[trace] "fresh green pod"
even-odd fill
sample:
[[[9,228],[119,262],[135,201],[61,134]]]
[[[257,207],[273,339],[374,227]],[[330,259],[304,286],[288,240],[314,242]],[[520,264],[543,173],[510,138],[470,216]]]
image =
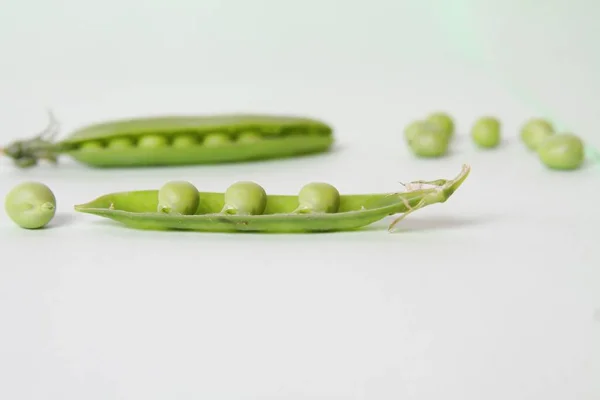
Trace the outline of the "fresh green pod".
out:
[[[39,182],[23,182],[12,189],[7,195],[5,201],[5,209],[6,213],[13,222],[19,226],[26,229],[37,229],[45,227],[54,218],[56,210],[56,200],[55,196],[49,187]]]
[[[267,200],[267,195],[264,189],[256,183],[247,181],[240,181],[229,186],[224,194],[224,204],[222,212],[227,214],[246,215],[260,215],[265,211]]]
[[[330,232],[352,230],[366,226],[393,214],[402,214],[389,225],[390,232],[397,223],[411,213],[429,205],[445,202],[461,185],[469,174],[471,168],[465,165],[456,178],[450,180],[418,181],[405,185],[407,191],[396,193],[341,195],[338,211],[330,213],[297,213],[299,202],[298,196],[288,195],[267,195],[264,211],[253,215],[230,214],[222,211],[226,208],[225,193],[199,192],[200,203],[196,215],[170,215],[157,212],[158,200],[157,190],[145,190],[107,194],[89,202],[75,206],[76,211],[114,220],[132,228],[147,230],[186,230],[204,232],[234,232],[289,233]]]
[[[585,147],[583,141],[576,135],[569,133],[563,133],[550,136],[537,148],[537,153],[540,160],[547,168],[558,170],[574,170],[580,168],[585,159]]]
[[[521,139],[525,145],[529,150],[535,151],[546,139],[555,134],[555,130],[553,126],[549,121],[539,118],[532,118],[525,122],[525,124],[521,127],[520,136]]]
[[[340,206],[340,193],[335,187],[327,183],[321,182],[312,182],[302,187],[298,195],[298,199],[299,205],[295,212],[302,213],[333,213],[337,212]]]
[[[46,130],[29,140],[16,141],[0,150],[5,155],[15,160],[15,165],[23,167],[37,165],[37,160],[56,161],[59,155],[67,155],[84,164],[94,167],[120,167],[165,166],[228,163],[301,156],[328,151],[334,142],[332,127],[323,122],[310,118],[278,115],[226,114],[207,116],[164,116],[118,120],[94,124],[77,130],[61,141],[53,141],[58,132],[58,123],[50,113],[51,121]]]
[[[158,202],[157,211],[163,213],[181,215],[193,215],[197,211],[199,203],[199,193],[196,187],[191,183],[184,181],[171,181],[162,186],[158,193]]]

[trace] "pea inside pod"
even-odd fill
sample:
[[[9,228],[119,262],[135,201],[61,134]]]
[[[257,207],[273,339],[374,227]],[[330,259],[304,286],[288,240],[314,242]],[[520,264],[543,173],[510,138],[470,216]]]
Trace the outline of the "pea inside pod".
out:
[[[263,213],[266,207],[267,199],[267,195],[264,189],[257,183],[249,181],[241,181],[235,183],[228,187],[224,195],[225,204],[221,212],[226,214],[247,215],[259,215]]]
[[[56,210],[56,199],[54,194],[50,188],[43,183],[31,181],[22,183],[14,187],[7,195],[5,201],[5,210],[10,219],[19,226],[26,229],[37,229],[45,227],[54,218]]]
[[[198,209],[200,198],[197,188],[189,182],[183,181],[171,181],[162,186],[158,194],[158,211],[166,214],[185,215],[193,215]]]
[[[304,185],[299,192],[298,197],[299,204],[295,212],[300,213],[336,213],[340,206],[340,193],[335,187],[330,184],[322,182],[314,182]]]

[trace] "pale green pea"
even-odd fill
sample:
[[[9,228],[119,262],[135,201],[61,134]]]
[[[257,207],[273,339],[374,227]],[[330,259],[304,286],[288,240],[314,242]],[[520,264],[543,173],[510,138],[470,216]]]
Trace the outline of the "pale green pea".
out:
[[[80,150],[87,151],[94,151],[101,150],[104,148],[103,144],[99,141],[87,141],[89,142],[85,142],[80,145]]]
[[[194,146],[198,144],[199,142],[197,137],[193,135],[189,135],[185,134],[187,135],[179,135],[174,138],[172,144],[173,147],[178,148],[184,148]]]
[[[159,191],[158,196],[158,202],[157,211],[162,213],[180,215],[192,215],[196,213],[199,205],[199,195],[198,191],[194,185],[185,181],[172,181],[163,185]]]
[[[453,119],[447,114],[442,112],[436,112],[429,115],[426,119],[429,122],[437,126],[448,138],[448,139],[452,138],[454,134],[455,126]]]
[[[501,125],[499,119],[492,117],[482,117],[476,121],[471,130],[471,135],[473,140],[476,145],[482,148],[493,148],[499,146],[501,139]]]
[[[525,123],[522,127],[520,133],[521,139],[529,150],[536,150],[546,139],[555,134],[554,126],[549,121],[539,118],[532,118]]]
[[[254,132],[242,132],[237,139],[237,142],[241,144],[248,144],[257,142],[262,140],[262,136]]]
[[[431,128],[426,121],[418,120],[410,123],[405,127],[404,132],[404,136],[407,143],[410,143],[414,138],[416,136],[425,130],[429,129]]]
[[[295,212],[302,213],[335,213],[339,210],[340,204],[340,195],[338,190],[333,186],[327,183],[319,182],[313,182],[303,186],[299,192],[298,197],[299,205]]]
[[[409,147],[414,154],[420,157],[434,158],[444,156],[448,151],[450,141],[447,135],[443,132],[439,130],[425,130],[414,136],[409,145]]]
[[[122,137],[121,138],[117,138],[111,139],[108,143],[107,147],[111,149],[128,149],[133,148],[135,144],[132,138]]]
[[[138,147],[141,148],[150,149],[163,148],[168,146],[168,140],[165,136],[159,135],[145,135],[140,138],[138,142]]]
[[[10,219],[19,226],[26,229],[38,229],[44,227],[54,218],[56,210],[56,198],[52,191],[44,184],[37,182],[24,182],[14,187],[7,195],[5,201],[5,210]]]
[[[259,215],[263,213],[266,207],[267,197],[265,190],[261,186],[256,183],[248,181],[241,181],[233,184],[227,189],[224,195],[224,200],[225,204],[222,211],[222,213],[244,215]]]
[[[585,157],[585,147],[583,141],[575,135],[570,133],[559,134],[553,135],[542,142],[537,149],[537,153],[540,160],[544,165],[551,169],[562,170],[573,170],[577,169],[583,164]]]
[[[204,139],[203,144],[207,147],[217,147],[229,144],[231,143],[231,139],[230,138],[227,134],[221,133],[211,133],[213,134],[208,134]]]

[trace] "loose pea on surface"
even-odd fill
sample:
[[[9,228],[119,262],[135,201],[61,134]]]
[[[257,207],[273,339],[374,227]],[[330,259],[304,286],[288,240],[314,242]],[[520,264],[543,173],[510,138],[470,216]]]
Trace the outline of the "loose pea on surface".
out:
[[[410,123],[405,127],[404,132],[405,139],[409,144],[413,140],[415,136],[429,128],[427,121],[418,120]]]
[[[576,135],[569,133],[554,135],[546,139],[537,149],[537,153],[540,160],[544,165],[551,169],[562,170],[572,170],[577,169],[583,164],[585,157],[585,147],[583,141]]]
[[[38,229],[44,227],[54,218],[56,210],[56,198],[52,191],[44,184],[37,182],[24,182],[14,187],[7,195],[5,201],[5,210],[10,219],[20,227],[28,229]]]
[[[162,148],[167,147],[168,143],[168,139],[164,136],[160,135],[145,135],[140,138],[138,142],[138,147],[141,148],[151,149],[158,148]]]
[[[446,134],[440,130],[432,129],[427,129],[414,136],[409,145],[409,147],[414,154],[420,157],[426,157],[430,158],[443,156],[447,154],[450,140]]]
[[[447,114],[442,112],[436,112],[429,115],[426,120],[431,123],[436,125],[443,133],[447,135],[448,139],[452,138],[454,134],[455,126],[453,119]]]
[[[199,195],[198,191],[194,185],[185,181],[171,181],[162,186],[158,194],[158,204],[157,211],[162,213],[180,215],[192,215],[196,213],[199,205]]]
[[[296,212],[303,213],[309,213],[313,212],[320,213],[335,213],[339,210],[340,204],[340,195],[338,190],[333,186],[327,183],[319,182],[313,182],[303,186],[299,192],[298,197],[299,205]]]
[[[476,121],[471,130],[471,135],[474,142],[477,146],[484,148],[493,148],[499,146],[501,139],[501,125],[499,119],[492,117],[482,117]]]
[[[211,133],[213,134],[208,134],[205,138],[203,142],[204,145],[208,147],[217,147],[229,144],[231,143],[231,139],[227,134],[221,133]]]
[[[240,181],[229,186],[224,195],[225,206],[224,204],[223,212],[228,214],[249,215],[259,215],[263,213],[266,207],[267,197],[265,190],[261,186],[256,183],[248,181]]]
[[[553,125],[549,121],[539,118],[532,118],[525,123],[522,127],[520,133],[521,140],[522,140],[528,149],[535,150],[550,136],[554,135],[555,131]]]

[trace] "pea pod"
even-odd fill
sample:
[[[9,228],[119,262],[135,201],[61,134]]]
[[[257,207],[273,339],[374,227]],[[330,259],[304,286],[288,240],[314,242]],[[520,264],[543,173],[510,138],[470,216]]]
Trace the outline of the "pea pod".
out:
[[[76,130],[60,141],[54,141],[59,129],[58,122],[50,112],[50,123],[45,130],[29,140],[15,141],[0,151],[13,159],[19,168],[36,166],[41,159],[56,163],[59,155],[67,155],[79,162],[94,167],[121,167],[164,166],[227,163],[299,156],[307,154],[326,152],[333,143],[333,128],[323,122],[311,118],[277,115],[243,114],[225,114],[205,116],[163,116],[117,120],[94,124]]]
[[[452,180],[418,181],[405,185],[407,190],[397,193],[339,195],[339,205],[334,212],[297,213],[300,205],[298,195],[267,195],[265,208],[259,210],[260,214],[231,214],[226,212],[225,193],[199,192],[200,203],[196,215],[176,215],[157,212],[158,198],[158,190],[145,190],[115,193],[104,195],[84,204],[76,205],[74,210],[114,220],[131,228],[147,230],[184,230],[210,232],[244,232],[289,233],[330,232],[357,229],[383,219],[389,215],[400,214],[389,227],[390,232],[397,223],[411,213],[429,205],[445,202],[462,184],[470,172],[470,167],[464,165],[459,175]]]

